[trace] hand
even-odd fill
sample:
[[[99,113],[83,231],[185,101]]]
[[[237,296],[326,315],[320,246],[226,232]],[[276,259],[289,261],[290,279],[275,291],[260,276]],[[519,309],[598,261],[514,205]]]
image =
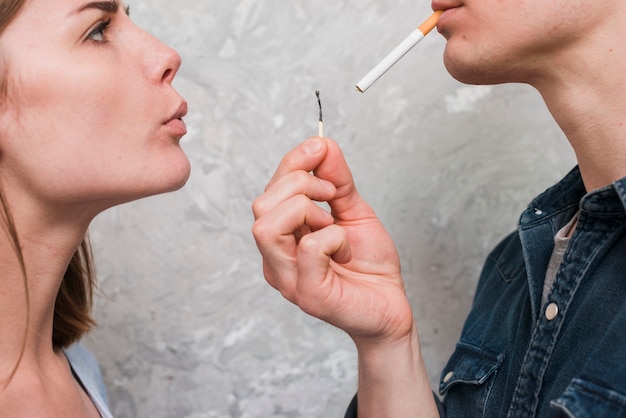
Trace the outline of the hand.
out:
[[[326,138],[314,137],[292,150],[284,157],[262,195],[254,201],[253,210],[256,221],[253,227],[253,234],[263,258],[263,267],[266,280],[286,298],[306,312],[346,331],[358,345],[365,346],[407,337],[413,331],[413,317],[404,289],[400,272],[399,258],[394,243],[369,205],[358,194],[350,171],[341,151],[335,142]],[[329,212],[314,201],[328,202]]]

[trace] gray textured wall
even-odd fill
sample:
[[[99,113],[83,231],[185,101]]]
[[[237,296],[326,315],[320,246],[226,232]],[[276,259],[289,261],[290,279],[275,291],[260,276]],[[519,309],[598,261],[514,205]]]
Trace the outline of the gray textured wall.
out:
[[[573,156],[536,92],[525,86],[467,87],[453,81],[442,66],[443,39],[434,32],[365,94],[356,93],[354,83],[429,14],[429,1],[379,0],[132,0],[131,15],[136,22],[181,52],[184,63],[174,84],[190,103],[189,132],[183,143],[193,165],[190,181],[183,190],[111,209],[94,222],[92,231],[100,283],[96,311],[100,327],[85,340],[101,361],[116,417],[340,417],[356,386],[356,357],[351,341],[339,331],[303,314],[263,282],[259,257],[251,237],[251,200],[261,191],[283,153],[317,131],[315,88],[322,91],[326,133],[342,144],[362,194],[369,200],[396,240],[401,254],[406,284],[419,326],[433,384],[452,349],[469,306],[479,269],[488,250],[516,224],[518,214],[531,198],[565,173],[573,164]]]

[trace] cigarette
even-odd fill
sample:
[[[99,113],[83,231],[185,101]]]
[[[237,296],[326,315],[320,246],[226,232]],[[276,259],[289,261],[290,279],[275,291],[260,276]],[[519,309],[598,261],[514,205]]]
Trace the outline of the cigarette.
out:
[[[358,91],[363,93],[409,51],[418,43],[436,26],[440,16],[444,12],[441,10],[436,11],[417,28],[410,34],[389,54],[366,75],[357,83],[356,87]]]

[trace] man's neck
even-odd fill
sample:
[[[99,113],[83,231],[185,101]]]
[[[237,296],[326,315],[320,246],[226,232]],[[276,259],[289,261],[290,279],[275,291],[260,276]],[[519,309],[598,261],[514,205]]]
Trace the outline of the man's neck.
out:
[[[608,39],[602,39],[594,49],[588,48],[584,51],[566,51],[562,57],[558,57],[553,71],[548,76],[534,83],[542,95],[551,113],[567,137],[576,154],[586,188],[590,191],[604,186],[626,176],[626,79],[623,75],[626,71],[626,49],[622,41],[613,43]]]

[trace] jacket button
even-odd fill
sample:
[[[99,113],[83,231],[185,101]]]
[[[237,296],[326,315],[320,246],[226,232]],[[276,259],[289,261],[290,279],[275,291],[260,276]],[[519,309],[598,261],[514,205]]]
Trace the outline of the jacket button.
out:
[[[447,373],[443,379],[443,383],[448,383],[446,382],[450,381],[454,374],[454,373],[455,372],[451,371]]]
[[[553,320],[557,317],[559,310],[558,305],[555,303],[550,303],[546,308],[545,312],[545,316],[548,321],[552,321]]]

